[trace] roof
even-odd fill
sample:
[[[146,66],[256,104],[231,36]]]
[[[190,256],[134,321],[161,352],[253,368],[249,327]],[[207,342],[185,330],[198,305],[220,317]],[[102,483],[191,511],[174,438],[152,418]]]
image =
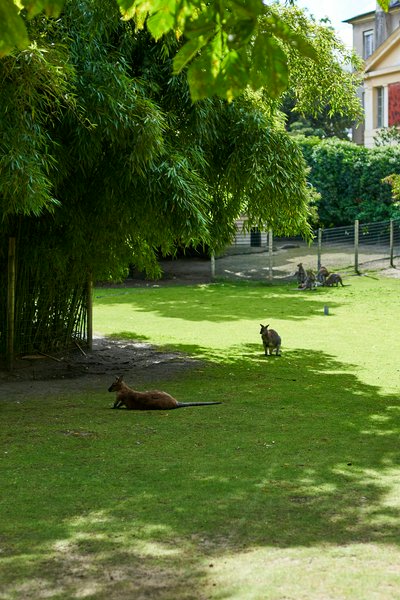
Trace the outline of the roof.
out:
[[[373,18],[375,14],[375,11],[369,11],[369,12],[358,15],[355,16],[348,19],[343,20],[342,22],[347,23],[351,23],[360,19],[362,19],[368,17]]]
[[[342,22],[351,24],[356,21],[368,18],[373,18],[375,14],[375,10],[357,15],[348,19],[343,20]],[[392,0],[390,3],[389,8],[389,12],[391,8],[393,8],[400,7],[400,0]]]
[[[365,72],[369,72],[373,70],[386,54],[388,54],[393,48],[398,47],[400,38],[400,25],[394,31],[373,53],[365,62]],[[399,69],[399,65],[394,65],[394,68]]]

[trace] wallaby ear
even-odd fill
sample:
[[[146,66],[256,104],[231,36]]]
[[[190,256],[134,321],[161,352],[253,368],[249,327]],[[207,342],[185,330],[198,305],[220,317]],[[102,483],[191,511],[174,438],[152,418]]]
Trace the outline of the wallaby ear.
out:
[[[122,383],[123,377],[124,376],[118,376],[120,377],[116,377],[116,382],[120,383],[121,381]]]

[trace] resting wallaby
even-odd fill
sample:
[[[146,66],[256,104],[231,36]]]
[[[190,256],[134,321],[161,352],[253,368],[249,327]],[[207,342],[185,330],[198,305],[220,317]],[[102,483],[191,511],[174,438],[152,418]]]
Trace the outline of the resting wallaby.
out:
[[[309,289],[311,290],[316,288],[316,278],[313,270],[311,269],[307,269],[307,275],[305,280],[302,284],[298,286],[298,289],[304,290]]]
[[[275,330],[269,329],[269,325],[263,326],[265,325],[260,324],[261,329],[259,334],[261,335],[265,353],[265,356],[271,355],[274,350],[277,357],[280,355],[281,342],[281,338]]]
[[[306,279],[306,273],[302,264],[303,263],[300,263],[297,265],[298,269],[295,275],[296,275],[297,281],[299,285],[303,283]]]
[[[341,286],[343,286],[342,277],[337,273],[331,273],[326,279],[324,283],[324,286],[326,286],[330,287],[334,285],[336,285],[337,288],[340,282]]]
[[[317,274],[317,281],[323,285],[326,279],[329,275],[329,272],[327,268],[323,266],[321,266]]]
[[[134,390],[124,383],[122,376],[117,378],[108,389],[109,393],[115,391],[117,395],[113,408],[119,408],[124,405],[129,410],[164,410],[181,408],[191,406],[196,406],[220,404],[223,402],[189,402],[185,403],[179,402],[169,394],[162,391],[154,390],[142,392]]]

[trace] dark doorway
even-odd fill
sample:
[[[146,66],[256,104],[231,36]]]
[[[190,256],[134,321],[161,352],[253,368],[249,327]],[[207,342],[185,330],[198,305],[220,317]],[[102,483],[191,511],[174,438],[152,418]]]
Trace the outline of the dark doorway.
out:
[[[256,228],[252,228],[250,234],[250,245],[253,247],[260,247],[261,245],[261,232]]]

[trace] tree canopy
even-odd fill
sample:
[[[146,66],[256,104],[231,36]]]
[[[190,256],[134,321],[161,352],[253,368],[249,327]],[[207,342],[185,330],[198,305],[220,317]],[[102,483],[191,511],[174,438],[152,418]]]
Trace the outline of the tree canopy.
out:
[[[286,135],[279,118],[279,101],[272,98],[268,87],[256,92],[249,90],[230,103],[216,97],[192,103],[185,73],[174,73],[174,62],[185,43],[170,32],[157,42],[146,27],[138,30],[132,21],[122,21],[114,0],[83,2],[68,0],[60,19],[52,20],[40,15],[27,21],[28,36],[38,41],[27,49],[0,60],[1,92],[4,131],[0,161],[0,201],[3,215],[39,215],[45,208],[55,223],[64,214],[75,230],[96,223],[95,232],[104,231],[107,240],[114,238],[119,251],[127,246],[120,231],[128,231],[128,250],[142,266],[142,258],[153,256],[156,247],[168,252],[173,246],[204,242],[217,249],[229,240],[235,218],[244,211],[248,214],[249,226],[266,224],[283,233],[307,231],[307,191],[304,167],[296,146]],[[301,108],[316,109],[315,99],[325,103],[329,100],[334,110],[357,116],[359,108],[354,92],[355,80],[352,74],[341,69],[338,51],[345,60],[353,59],[337,41],[332,31],[308,21],[298,8],[276,6],[276,17],[301,39],[310,38],[312,53],[320,57],[317,64],[290,43],[280,43],[289,69],[290,83]],[[118,206],[118,218],[109,223],[109,217]],[[82,239],[102,239],[87,233]],[[101,249],[95,249],[95,257],[103,256]],[[72,223],[80,215],[83,222]]]
[[[153,276],[158,274],[158,253],[172,253],[178,248],[204,244],[216,252],[230,241],[237,216],[247,214],[247,227],[272,227],[276,234],[310,234],[309,205],[313,197],[307,184],[307,169],[300,148],[286,133],[279,107],[279,89],[273,79],[258,79],[257,89],[231,81],[233,92],[213,93],[194,102],[190,78],[192,64],[176,66],[176,59],[191,37],[177,36],[173,26],[157,40],[149,18],[139,29],[133,19],[121,20],[120,9],[114,0],[66,0],[58,19],[51,19],[42,14],[23,16],[28,38],[33,41],[28,47],[4,56],[0,61],[0,116],[2,127],[0,146],[1,265],[5,265],[7,236],[17,237],[19,285],[34,299],[30,313],[20,293],[20,320],[39,328],[48,323],[48,341],[53,339],[55,322],[68,331],[80,305],[77,299],[90,271],[95,279],[124,277],[130,263]],[[333,111],[346,111],[356,117],[360,106],[354,101],[356,79],[352,73],[341,69],[341,56],[352,59],[336,41],[331,30],[326,31],[308,22],[301,10],[288,6],[270,5],[268,14],[257,16],[257,27],[273,38],[300,106],[312,109],[316,102],[331,102]],[[271,19],[283,24],[288,35],[270,33]],[[0,330],[4,321],[4,281],[0,283]],[[255,60],[255,75],[264,68],[249,50],[246,60]],[[204,46],[198,60],[210,55]],[[256,6],[259,2],[241,3],[230,3]],[[252,36],[250,47],[257,42]]]
[[[275,9],[275,2],[267,3],[262,0],[213,0],[206,3],[201,0],[115,0],[124,19],[133,19],[138,28],[145,26],[157,41],[170,31],[185,40],[174,60],[174,69],[176,74],[189,65],[188,77],[192,98],[195,100],[216,94],[229,100],[241,94],[248,85],[254,89],[268,87],[270,96],[278,97],[289,84],[290,70],[282,44],[289,45],[303,56],[316,58],[315,49],[309,39],[293,29],[287,19],[283,19]],[[28,47],[30,39],[35,40],[29,35],[24,17],[32,18],[43,12],[49,16],[59,16],[65,0],[0,0],[0,57],[9,54],[14,50]],[[379,4],[387,11],[389,7],[389,0],[380,0]],[[286,4],[294,4],[289,0]]]

